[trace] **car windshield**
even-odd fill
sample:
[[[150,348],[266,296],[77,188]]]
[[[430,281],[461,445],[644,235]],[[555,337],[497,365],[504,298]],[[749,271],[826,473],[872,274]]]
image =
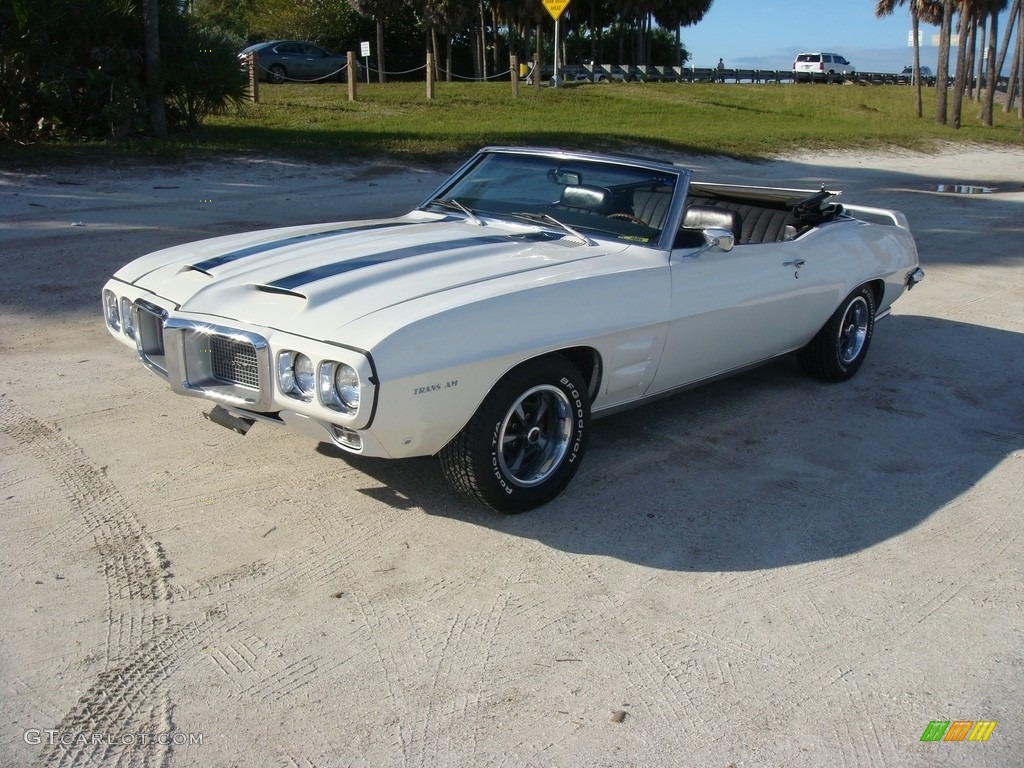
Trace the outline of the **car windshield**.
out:
[[[679,175],[642,166],[575,158],[567,159],[556,156],[484,152],[475,163],[422,207],[437,211],[459,211],[478,224],[481,216],[532,222],[545,226],[626,240],[653,243],[660,239]]]

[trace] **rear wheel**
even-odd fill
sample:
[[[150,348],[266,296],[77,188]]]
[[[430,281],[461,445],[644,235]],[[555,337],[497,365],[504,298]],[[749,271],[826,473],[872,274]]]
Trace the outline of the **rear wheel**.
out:
[[[553,355],[523,365],[507,374],[489,393],[467,425],[439,454],[447,480],[461,493],[504,513],[522,512],[548,502],[560,493],[572,479],[582,460],[589,430],[590,410],[585,384],[579,371],[564,357]]]
[[[837,382],[847,380],[855,374],[865,359],[873,333],[876,302],[874,294],[869,285],[863,285],[849,295],[811,341],[798,354],[798,361],[801,367],[808,375],[827,381]]]

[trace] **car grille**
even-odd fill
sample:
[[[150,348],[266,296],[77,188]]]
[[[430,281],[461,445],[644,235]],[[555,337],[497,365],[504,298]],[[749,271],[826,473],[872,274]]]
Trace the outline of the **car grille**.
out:
[[[250,343],[223,336],[213,335],[209,337],[212,375],[216,380],[258,391],[260,387],[259,368],[255,346]]]
[[[149,362],[145,353],[142,359],[148,366],[168,379],[172,389],[181,394],[208,398],[258,411],[269,410],[272,405],[272,381],[270,353],[266,338],[257,333],[179,317],[166,318],[162,323],[162,346],[166,350],[158,361],[166,367],[161,370]]]

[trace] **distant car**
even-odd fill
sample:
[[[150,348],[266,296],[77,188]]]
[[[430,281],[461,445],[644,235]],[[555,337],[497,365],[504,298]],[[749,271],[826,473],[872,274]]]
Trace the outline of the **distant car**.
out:
[[[876,320],[924,276],[905,216],[895,211],[832,202],[835,192],[697,182],[686,167],[655,160],[544,149],[484,148],[409,214],[393,218],[300,226],[221,237],[159,251],[123,266],[102,290],[108,331],[176,392],[212,401],[209,419],[243,433],[256,421],[281,426],[355,454],[384,458],[439,455],[444,472],[457,491],[504,512],[522,511],[549,501],[567,485],[581,461],[595,418],[794,352],[806,373],[831,382],[852,377],[866,358]],[[143,443],[161,440],[154,428],[140,428]]]
[[[244,67],[249,53],[255,54],[258,68],[258,79],[271,83],[278,84],[290,81],[347,81],[347,55],[331,53],[312,43],[299,41],[271,41],[248,46],[239,55]]]
[[[842,83],[846,77],[855,73],[855,68],[847,59],[837,53],[819,52],[799,53],[793,64],[793,77],[795,81],[824,82],[831,82]]]
[[[920,66],[919,71],[922,82],[929,85],[933,85],[935,81],[935,77],[929,66]],[[899,76],[899,82],[913,83],[913,66],[905,66]]]

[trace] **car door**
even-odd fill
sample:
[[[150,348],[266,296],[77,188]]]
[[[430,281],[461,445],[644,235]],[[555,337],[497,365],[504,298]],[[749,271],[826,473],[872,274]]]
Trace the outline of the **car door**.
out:
[[[328,55],[326,51],[312,44],[304,44],[304,77],[308,79],[325,79],[333,73],[336,68],[334,65],[334,59]]]
[[[274,51],[279,61],[285,68],[288,78],[293,80],[304,79],[306,67],[305,58],[302,54],[302,48],[300,44],[296,43],[284,43],[277,46]]]
[[[806,302],[816,303],[824,287],[815,280],[799,245],[787,242],[781,243],[737,245],[729,252],[704,248],[672,251],[670,264],[671,296],[671,317],[663,358],[650,391],[655,393],[709,378],[768,359],[801,346],[808,338]]]

